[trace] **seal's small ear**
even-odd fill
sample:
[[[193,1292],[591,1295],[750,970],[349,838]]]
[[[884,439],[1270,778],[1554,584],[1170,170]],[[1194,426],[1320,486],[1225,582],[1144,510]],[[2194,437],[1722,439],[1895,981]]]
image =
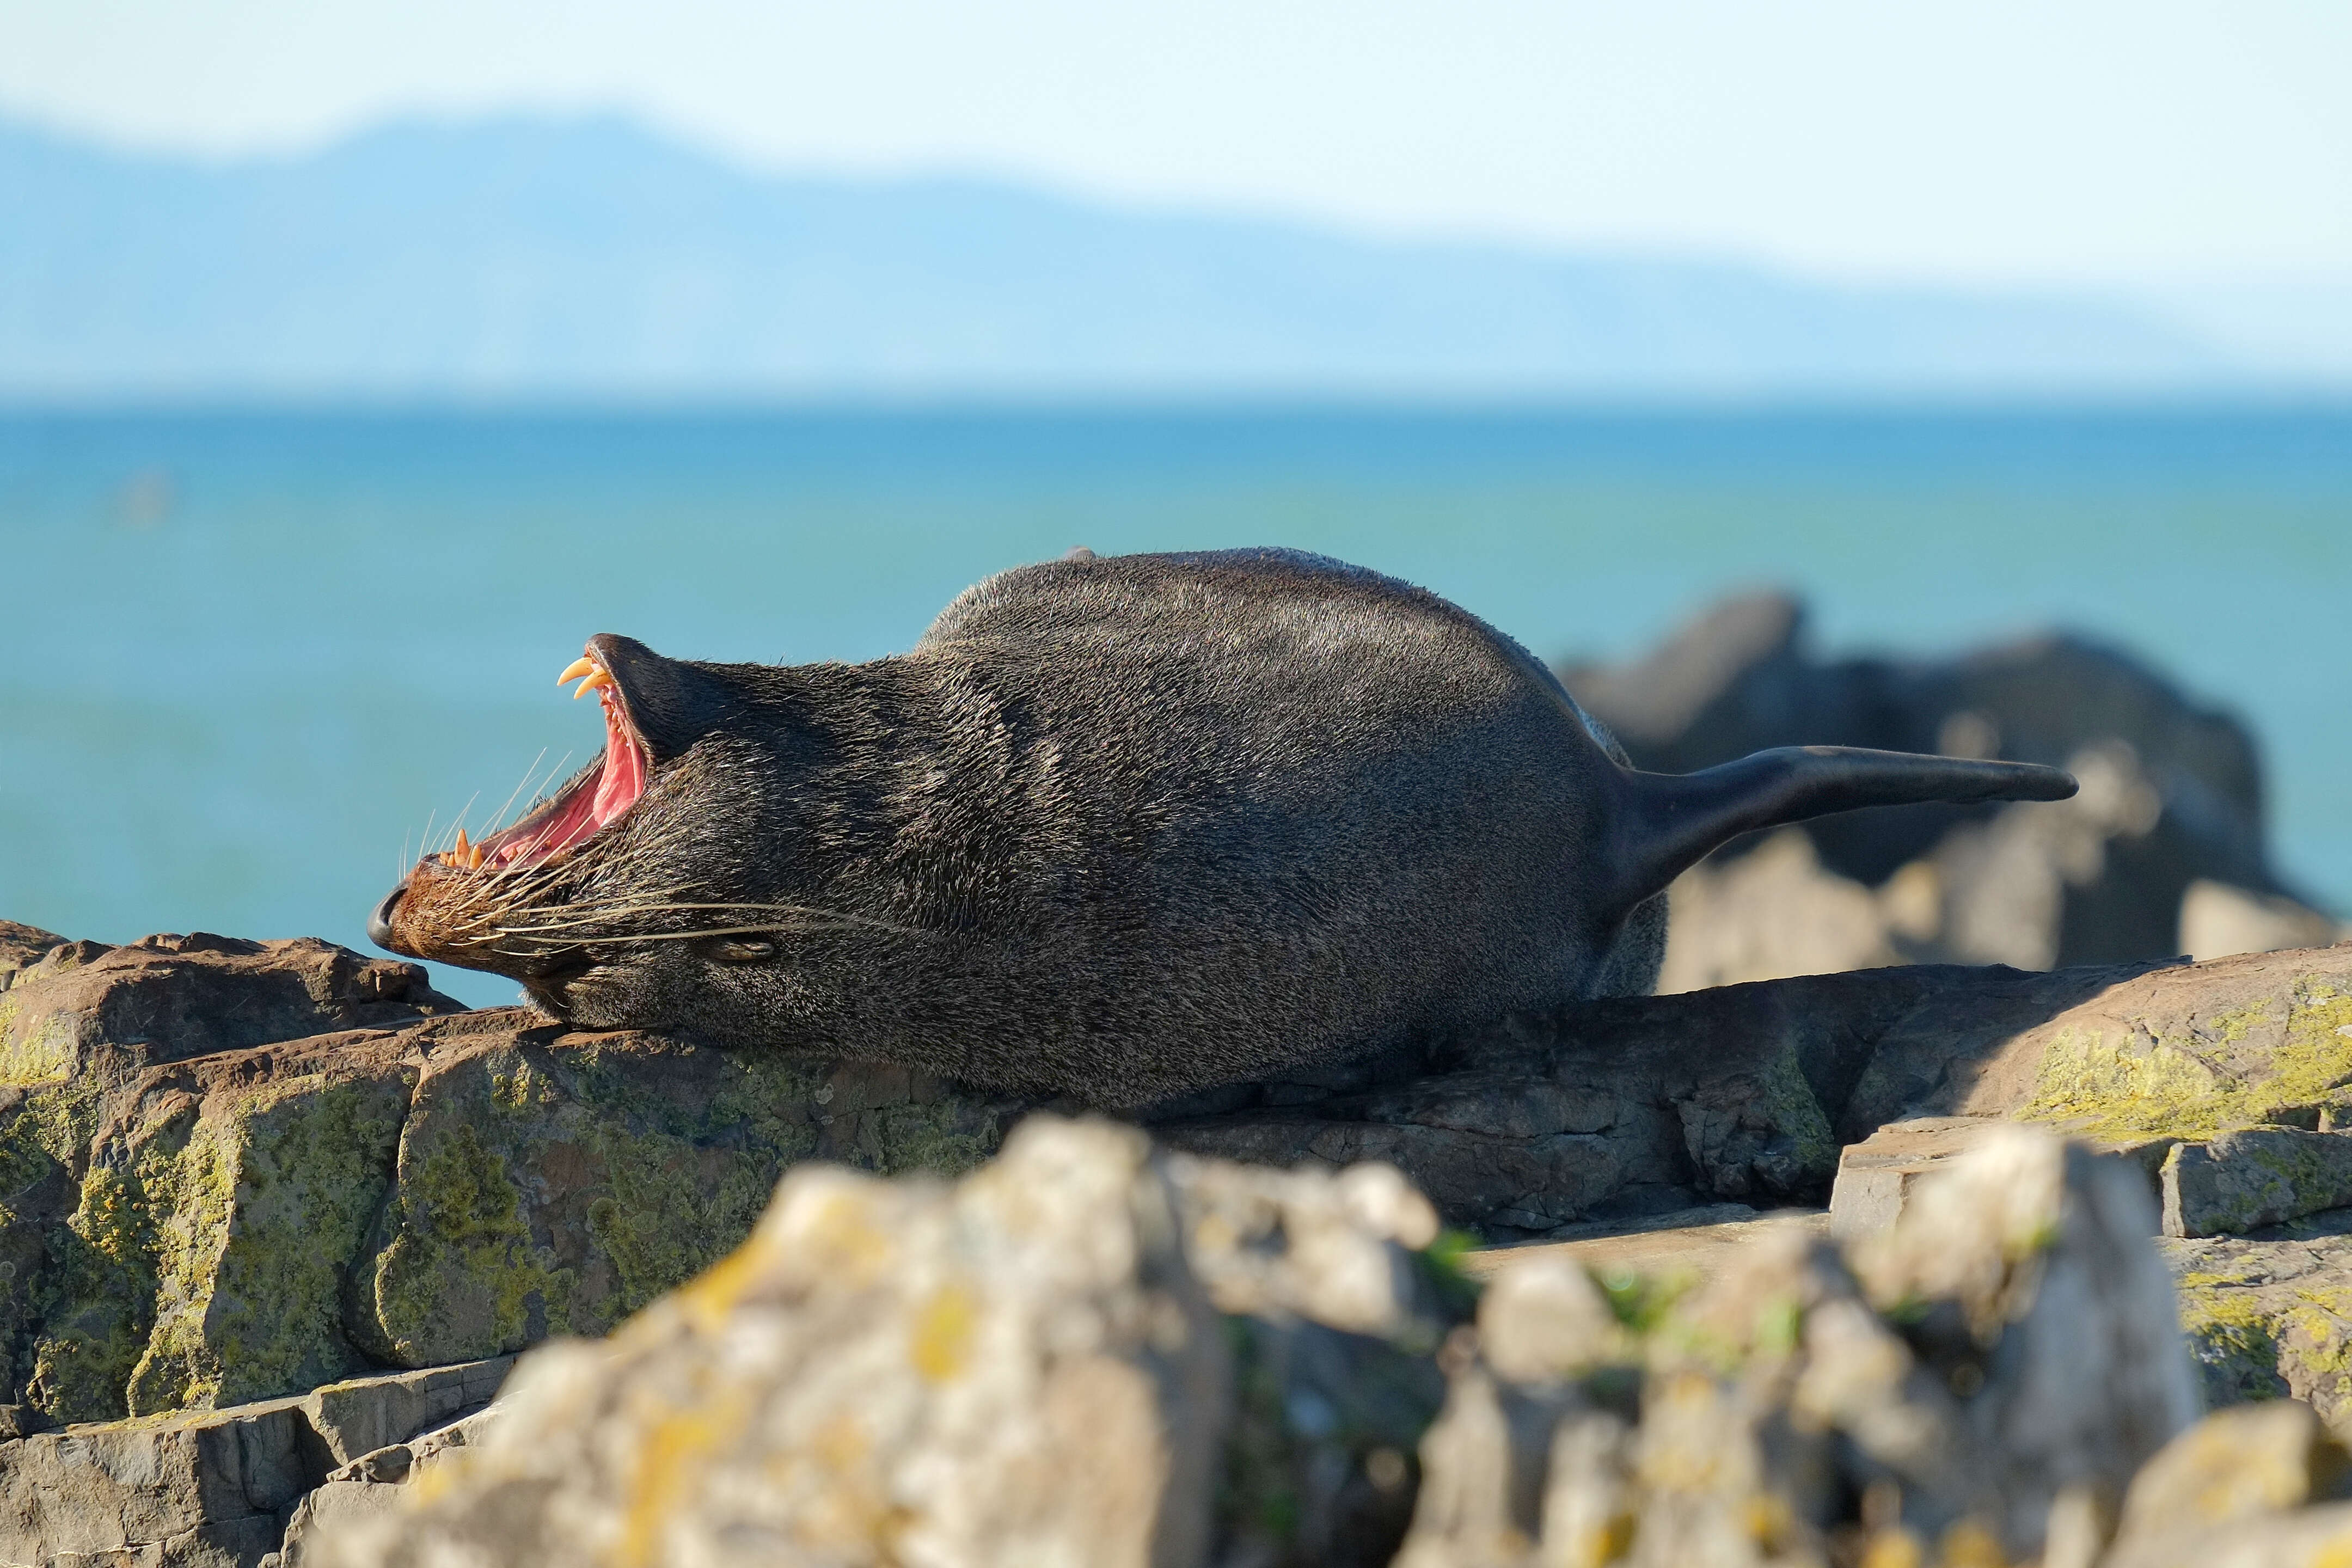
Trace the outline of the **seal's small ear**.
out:
[[[772,942],[751,937],[739,936],[713,941],[705,950],[709,957],[717,962],[732,964],[742,964],[764,962],[775,956],[776,947]]]
[[[588,640],[587,647],[615,682],[632,723],[657,763],[674,759],[724,720],[733,701],[725,684],[705,666],[667,658],[633,638],[601,633]]]

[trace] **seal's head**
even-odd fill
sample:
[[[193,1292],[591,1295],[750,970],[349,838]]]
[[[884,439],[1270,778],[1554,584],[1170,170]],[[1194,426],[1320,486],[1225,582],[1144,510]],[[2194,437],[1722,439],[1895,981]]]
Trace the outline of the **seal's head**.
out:
[[[757,780],[772,776],[774,758],[759,754],[758,694],[738,689],[726,668],[671,661],[629,637],[600,634],[559,679],[600,699],[606,732],[602,755],[514,825],[469,843],[461,828],[448,847],[425,855],[370,916],[370,938],[392,952],[514,976],[546,1010],[593,1026],[647,1022],[647,997],[672,991],[689,969],[760,958],[769,950],[762,912],[727,901],[730,841],[751,829],[761,809]]]

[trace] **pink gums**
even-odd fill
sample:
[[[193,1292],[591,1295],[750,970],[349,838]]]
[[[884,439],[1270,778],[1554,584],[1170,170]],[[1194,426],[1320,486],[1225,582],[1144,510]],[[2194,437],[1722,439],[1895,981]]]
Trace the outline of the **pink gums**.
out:
[[[598,692],[607,729],[602,770],[593,787],[577,789],[547,822],[522,837],[500,847],[495,853],[499,864],[541,859],[585,840],[622,813],[643,794],[646,783],[645,755],[630,735],[614,695],[608,690]]]

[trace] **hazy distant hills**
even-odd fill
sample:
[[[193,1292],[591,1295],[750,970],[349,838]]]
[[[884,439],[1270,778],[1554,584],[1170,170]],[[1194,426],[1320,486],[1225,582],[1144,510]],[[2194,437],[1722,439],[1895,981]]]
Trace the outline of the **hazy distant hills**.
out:
[[[205,164],[133,155],[0,124],[0,395],[9,399],[320,395],[366,397],[1240,395],[1628,395],[2141,390],[2201,386],[2238,377],[2230,359],[2149,313],[2094,299],[1833,287],[1737,265],[1590,258],[1467,244],[1383,243],[1281,222],[1127,211],[974,180],[858,181],[755,175],[616,121],[389,126],[299,160]]]

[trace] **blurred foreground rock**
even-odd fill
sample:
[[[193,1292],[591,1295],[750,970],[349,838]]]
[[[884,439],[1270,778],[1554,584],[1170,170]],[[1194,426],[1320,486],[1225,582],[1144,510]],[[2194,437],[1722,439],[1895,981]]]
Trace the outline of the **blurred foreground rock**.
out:
[[[1279,1174],[1152,1152],[1132,1131],[1035,1118],[997,1162],[954,1185],[812,1169],[792,1174],[744,1249],[597,1345],[552,1345],[526,1358],[488,1432],[373,1516],[327,1520],[305,1536],[300,1563],[345,1568],[590,1562],[1165,1565],[1399,1563],[1402,1568],[1623,1563],[1694,1568],[1772,1564],[2322,1564],[2352,1545],[2344,1453],[2305,1405],[2284,1403],[2196,1420],[2195,1391],[2138,1167],[2026,1128],[2006,1128],[1929,1177],[1895,1226],[1842,1251],[1802,1222],[1761,1227],[1700,1281],[1585,1268],[1558,1247],[1532,1248],[1498,1268],[1467,1325],[1451,1270],[1423,1252],[1434,1215],[1391,1172]],[[1317,1380],[1305,1359],[1256,1367],[1234,1353],[1254,1327],[1310,1328],[1347,1344],[1377,1395]]]
[[[1615,731],[1638,767],[1689,772],[1775,745],[1832,744],[2003,758],[2069,767],[2084,784],[2080,796],[2056,806],[1908,807],[1837,816],[1725,848],[1676,882],[1664,991],[1910,962],[2000,963],[2032,969],[2317,946],[2338,939],[2339,928],[2284,884],[2266,858],[2263,781],[2254,740],[2234,717],[2200,706],[2133,657],[2076,636],[2042,636],[1943,659],[1821,658],[1807,648],[1801,604],[1768,592],[1726,600],[1701,613],[1650,655],[1627,666],[1566,666],[1559,674],[1581,703]]]
[[[2005,1563],[2041,1555],[2051,1531],[2087,1533],[2095,1552],[2137,1467],[2193,1419],[2197,1405],[2144,1185],[2129,1167],[2011,1127],[1938,1173],[1896,1225],[1844,1254],[1801,1226],[1779,1227],[1742,1247],[1685,1296],[1610,1307],[1590,1276],[1569,1260],[1538,1257],[1503,1269],[1481,1303],[1476,1341],[1457,1352],[1452,1398],[1424,1447],[1428,1475],[1402,1565],[1622,1562],[1688,1567],[1826,1561]]]
[[[1442,1281],[1414,1254],[1436,1238],[1434,1213],[1391,1172],[1297,1176],[1155,1158],[1139,1132],[1038,1118],[1017,1131],[999,1160],[951,1187],[930,1179],[886,1182],[832,1168],[793,1173],[744,1248],[600,1344],[555,1344],[527,1359],[485,1440],[457,1458],[436,1489],[377,1519],[329,1526],[313,1536],[303,1562],[340,1565],[618,1562],[1004,1564],[1383,1563],[1392,1552],[1412,1499],[1412,1451],[1442,1394],[1430,1355],[1453,1316]],[[1286,1352],[1267,1356],[1247,1326],[1289,1333]]]

